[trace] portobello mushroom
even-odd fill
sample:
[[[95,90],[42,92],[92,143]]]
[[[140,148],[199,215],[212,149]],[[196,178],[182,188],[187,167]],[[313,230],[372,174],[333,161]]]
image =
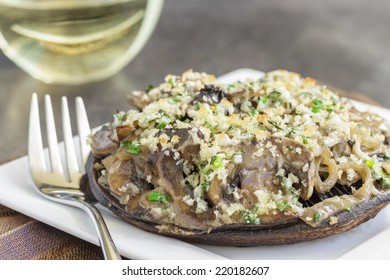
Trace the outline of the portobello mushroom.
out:
[[[90,189],[99,202],[124,220],[147,231],[191,242],[228,246],[244,246],[289,244],[322,238],[347,231],[372,218],[390,202],[389,147],[385,139],[388,131],[376,117],[359,112],[333,92],[322,86],[318,86],[313,79],[304,79],[294,73],[279,70],[268,73],[260,80],[234,83],[230,85],[218,85],[205,73],[186,72],[181,76],[168,76],[165,83],[151,90],[146,107],[124,113],[109,125],[91,136],[92,151],[86,167]],[[375,120],[371,124],[367,118]]]

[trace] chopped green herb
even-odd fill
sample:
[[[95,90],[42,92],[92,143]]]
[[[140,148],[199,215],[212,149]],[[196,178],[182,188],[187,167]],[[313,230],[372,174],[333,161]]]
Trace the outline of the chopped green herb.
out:
[[[323,106],[323,102],[320,100],[316,98],[316,99],[313,100],[312,103],[314,106],[312,108],[312,112],[317,113],[321,111],[319,110],[321,110]]]
[[[301,137],[302,137],[303,144],[308,144],[308,141],[306,136],[302,135]]]
[[[210,109],[212,112],[216,112],[217,109],[215,105],[211,105],[210,108]]]
[[[252,117],[254,118],[255,117],[259,114],[257,110],[255,109],[253,109],[249,111],[248,114]]]
[[[147,93],[155,87],[152,85],[148,85],[145,90],[146,92]]]
[[[257,213],[258,207],[254,207],[253,209],[249,211],[250,210],[241,211],[240,213],[242,218],[246,224],[260,224],[260,219],[257,215]]]
[[[385,186],[386,186],[390,185],[390,178],[381,178],[381,184]]]
[[[211,164],[215,169],[222,168],[223,164],[223,159],[221,157],[217,156],[213,156],[211,159]]]
[[[135,142],[126,141],[122,141],[120,144],[120,147],[126,147],[126,152],[133,155],[138,155],[140,152],[140,144]]]
[[[263,103],[267,103],[268,101],[268,97],[266,96],[264,96],[259,100]]]
[[[287,133],[286,136],[291,136],[295,134],[296,132],[296,128],[291,128],[290,132]]]
[[[205,126],[210,129],[211,133],[217,133],[218,131],[217,130],[217,126],[213,126],[207,122],[206,121]]]
[[[351,207],[345,207],[344,210],[349,212],[350,210],[351,212]]]
[[[320,214],[321,213],[317,212],[316,213],[315,212],[313,216],[314,222],[319,222],[320,220]]]
[[[152,191],[148,193],[148,200],[151,202],[161,202],[165,204],[167,204],[169,203],[169,199],[168,196],[160,192]]]
[[[140,148],[138,144],[138,146],[134,145],[130,146],[130,147],[126,149],[126,152],[133,155],[138,155],[140,152]]]
[[[227,87],[229,89],[233,88],[236,86],[233,84],[228,84]]]
[[[242,150],[240,151],[238,151],[232,154],[229,158],[229,159],[233,159],[235,157],[233,156],[239,155],[243,155],[246,153]]]
[[[375,164],[375,161],[370,159],[367,159],[365,163],[366,163],[366,164],[369,168],[373,168]]]
[[[283,212],[284,211],[291,208],[291,206],[288,202],[283,200],[280,200],[276,202],[277,209]]]
[[[384,155],[386,159],[390,159],[390,151],[387,151]]]
[[[334,111],[334,107],[331,105],[326,105],[325,108],[328,112],[330,112]]]
[[[196,111],[199,111],[201,108],[201,103],[197,102],[199,103],[196,103]]]
[[[169,84],[173,86],[174,84],[174,79],[172,78],[171,77],[168,81]]]
[[[172,99],[171,100],[176,103],[181,102],[181,100],[180,96],[174,96],[170,98]]]
[[[159,124],[158,122],[157,128],[160,129],[160,130],[165,128],[167,124],[164,122],[160,122]]]
[[[268,96],[268,97],[272,102],[276,102],[279,101],[280,97],[282,94],[283,93],[276,91],[271,92]]]
[[[275,122],[268,120],[268,124],[269,123],[277,129],[279,130],[283,130],[283,128],[277,125]]]
[[[118,121],[122,121],[127,117],[127,113],[120,112],[114,115],[114,116]]]
[[[207,192],[209,190],[210,186],[210,182],[204,182],[206,183],[202,183],[201,185],[203,189]]]

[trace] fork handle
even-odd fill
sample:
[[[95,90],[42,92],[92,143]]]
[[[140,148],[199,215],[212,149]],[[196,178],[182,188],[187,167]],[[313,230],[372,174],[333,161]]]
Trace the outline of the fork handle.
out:
[[[97,208],[92,204],[87,202],[80,198],[79,202],[83,205],[82,209],[88,214],[92,221],[96,231],[98,235],[99,242],[103,252],[104,258],[107,260],[121,260],[121,257],[117,250],[115,245],[109,232],[105,222],[101,214]]]

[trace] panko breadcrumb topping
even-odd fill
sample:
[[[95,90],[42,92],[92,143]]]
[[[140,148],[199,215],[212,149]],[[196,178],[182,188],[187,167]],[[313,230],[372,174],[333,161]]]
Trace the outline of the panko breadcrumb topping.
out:
[[[358,112],[349,102],[327,87],[319,84],[312,78],[303,78],[298,74],[282,70],[273,71],[256,80],[239,81],[228,84],[220,84],[214,76],[189,70],[179,76],[167,75],[164,83],[142,92],[136,92],[130,97],[140,109],[117,113],[110,129],[119,137],[118,150],[106,160],[107,176],[114,176],[118,169],[114,162],[130,160],[137,162],[137,156],[159,154],[173,160],[180,174],[180,190],[170,191],[153,171],[138,175],[151,185],[154,193],[159,192],[161,196],[155,195],[149,200],[153,205],[142,204],[148,217],[182,225],[174,201],[207,221],[207,228],[232,223],[270,223],[284,216],[298,216],[314,226],[332,215],[331,223],[335,223],[334,214],[341,210],[341,205],[355,206],[349,199],[341,201],[334,211],[327,212],[321,207],[311,209],[302,204],[316,192],[327,193],[337,182],[350,186],[359,180],[365,181],[369,175],[384,186],[389,184],[388,174],[381,167],[386,161],[371,152],[386,154],[389,146],[383,146],[386,133],[378,125],[383,121],[377,115]],[[142,194],[151,193],[135,182],[129,183],[135,177],[133,173],[121,186],[109,186],[117,196],[126,196],[126,203],[133,198],[142,201]],[[359,161],[368,163],[364,170],[357,169],[354,164]],[[190,151],[184,142],[192,145]]]

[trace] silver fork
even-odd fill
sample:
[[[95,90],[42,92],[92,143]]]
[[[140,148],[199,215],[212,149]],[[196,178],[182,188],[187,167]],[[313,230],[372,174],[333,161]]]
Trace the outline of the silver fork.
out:
[[[121,259],[108,230],[102,216],[95,206],[95,201],[92,196],[84,191],[81,186],[80,181],[85,173],[84,165],[88,156],[90,149],[86,139],[91,132],[83,102],[80,97],[76,97],[76,113],[80,148],[79,155],[76,151],[73,140],[69,114],[68,105],[66,97],[62,97],[62,120],[65,150],[66,164],[63,166],[58,143],[50,96],[45,95],[45,109],[47,133],[49,152],[49,165],[46,164],[45,155],[42,142],[42,135],[40,125],[38,103],[37,95],[34,93],[31,101],[29,131],[28,144],[28,156],[31,175],[40,194],[51,200],[80,208],[84,210],[90,217],[97,232],[100,245],[102,249],[105,259]]]

